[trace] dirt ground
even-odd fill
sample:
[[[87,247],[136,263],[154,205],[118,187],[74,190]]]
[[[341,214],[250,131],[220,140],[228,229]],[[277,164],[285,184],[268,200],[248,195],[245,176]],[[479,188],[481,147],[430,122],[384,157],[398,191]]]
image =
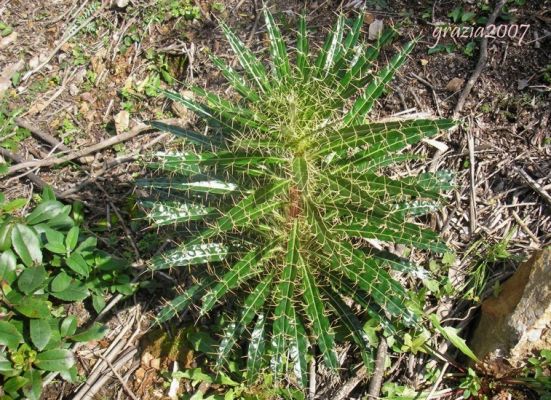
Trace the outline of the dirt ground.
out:
[[[101,143],[99,150],[72,158],[69,162],[23,168],[0,177],[0,189],[9,198],[30,197],[45,184],[52,185],[63,201],[81,200],[87,207],[89,228],[100,236],[104,248],[135,261],[146,259],[169,242],[146,228],[135,205],[133,179],[144,173],[139,156],[150,151],[179,145],[172,138],[144,128],[142,123],[154,119],[173,119],[192,128],[194,117],[155,93],[158,88],[184,90],[190,81],[215,91],[225,91],[224,80],[209,62],[208,53],[233,60],[216,21],[222,18],[256,51],[265,48],[265,27],[257,14],[262,2],[249,0],[203,1],[126,1],[54,0],[48,1],[0,0],[0,21],[14,32],[0,35],[0,86],[0,138],[3,160],[12,167],[22,162],[64,155]],[[459,255],[448,278],[465,283],[480,255],[496,244],[506,243],[509,254],[521,257],[551,242],[551,135],[548,128],[551,111],[551,1],[508,1],[508,12],[499,15],[495,26],[505,25],[510,35],[488,39],[487,61],[462,109],[456,115],[463,125],[423,146],[433,168],[455,170],[457,187],[446,208],[429,221]],[[383,65],[408,38],[419,37],[419,43],[372,114],[373,120],[404,112],[422,112],[445,117],[453,116],[457,102],[479,59],[480,39],[444,36],[432,52],[439,21],[449,23],[458,18],[465,25],[475,25],[494,10],[493,1],[367,1],[365,32],[375,18],[398,28],[401,36],[380,56]],[[205,360],[195,360],[192,347],[177,356],[166,356],[152,337],[158,334],[150,325],[151,317],[167,293],[162,287],[180,278],[177,274],[150,279],[145,290],[123,302],[106,319],[112,330],[106,339],[78,351],[82,373],[89,373],[100,353],[113,355],[113,365],[122,364],[118,377],[110,377],[97,387],[95,398],[164,398],[171,380],[165,377],[174,360],[188,368],[199,366]],[[283,1],[267,1],[291,44],[298,15],[304,8],[315,38],[321,38],[340,10],[352,16],[361,1]],[[516,263],[510,262],[493,263],[488,270],[486,292],[446,303],[446,318],[467,318],[467,329],[474,316],[469,310],[498,282],[509,276]],[[396,358],[387,379],[425,389],[417,371],[427,360],[426,356]],[[354,375],[353,357],[349,355],[351,366],[339,377],[329,377],[318,367],[318,398],[328,398]],[[45,392],[44,399],[72,398],[79,388],[56,382]],[[367,383],[361,380],[353,393],[358,397],[367,391]],[[128,139],[109,146],[109,140],[128,133]],[[195,393],[186,379],[179,392]],[[525,26],[523,39],[511,26]],[[222,388],[208,384],[209,393]],[[103,374],[111,374],[106,365]],[[453,13],[460,6],[462,14]]]

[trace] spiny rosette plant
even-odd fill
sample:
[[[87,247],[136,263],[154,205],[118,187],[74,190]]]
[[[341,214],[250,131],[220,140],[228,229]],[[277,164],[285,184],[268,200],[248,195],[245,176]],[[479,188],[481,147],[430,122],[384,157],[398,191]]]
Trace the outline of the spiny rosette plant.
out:
[[[148,165],[169,175],[165,178],[142,178],[137,184],[152,189],[152,197],[142,202],[155,226],[186,223],[190,236],[177,247],[151,259],[151,269],[201,265],[191,270],[198,280],[160,312],[158,321],[166,321],[192,304],[200,304],[200,315],[206,315],[230,293],[242,293],[241,309],[225,327],[217,353],[217,367],[222,367],[236,345],[244,336],[248,342],[247,372],[251,382],[268,363],[276,377],[281,377],[291,366],[300,385],[307,385],[308,350],[317,345],[328,367],[338,368],[334,326],[346,327],[369,368],[372,363],[372,349],[361,324],[362,317],[376,318],[386,328],[419,324],[421,315],[409,302],[407,291],[388,271],[409,272],[418,267],[370,243],[399,244],[440,253],[447,249],[436,233],[413,222],[413,217],[435,210],[442,192],[451,188],[449,172],[428,173],[394,179],[384,173],[388,166],[418,157],[400,151],[455,124],[450,120],[419,119],[384,122],[371,121],[368,116],[385,87],[411,51],[415,42],[409,42],[384,67],[373,73],[379,51],[397,35],[392,29],[382,34],[373,46],[359,41],[364,16],[349,20],[341,15],[316,57],[310,54],[305,17],[299,18],[294,65],[271,13],[263,9],[272,60],[268,69],[223,22],[221,27],[243,70],[239,72],[214,55],[211,59],[241,98],[235,102],[193,86],[194,98],[167,91],[164,95],[193,111],[206,122],[209,135],[154,121],[151,126],[186,139],[186,152],[156,153]]]

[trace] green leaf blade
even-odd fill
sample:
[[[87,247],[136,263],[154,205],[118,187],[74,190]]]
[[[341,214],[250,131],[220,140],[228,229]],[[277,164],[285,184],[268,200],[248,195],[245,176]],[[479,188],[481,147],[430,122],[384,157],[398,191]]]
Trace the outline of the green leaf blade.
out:
[[[301,273],[303,292],[303,297],[305,301],[305,309],[313,328],[319,346],[327,366],[332,369],[337,369],[339,365],[338,363],[333,335],[328,318],[327,318],[321,297],[318,290],[317,285],[311,273],[305,265],[301,263],[300,273]]]
[[[23,224],[15,224],[11,232],[11,238],[13,247],[23,262],[28,268],[42,263],[42,253],[40,247],[40,241],[37,235],[33,229]]]

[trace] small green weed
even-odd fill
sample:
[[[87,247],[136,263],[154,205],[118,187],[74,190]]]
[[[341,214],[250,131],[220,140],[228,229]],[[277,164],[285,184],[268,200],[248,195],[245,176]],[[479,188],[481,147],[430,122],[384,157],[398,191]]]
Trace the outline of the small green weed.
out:
[[[21,110],[9,111],[0,108],[0,146],[11,151],[17,151],[18,145],[21,141],[30,136],[30,131],[15,124],[15,119],[21,112]]]
[[[105,333],[105,327],[95,323],[87,329],[78,329],[79,322],[76,316],[68,313],[68,305],[91,298],[94,309],[99,313],[105,306],[105,296],[108,292],[130,294],[133,290],[125,263],[96,248],[96,238],[82,235],[78,222],[83,220],[82,209],[79,205],[64,205],[56,200],[51,189],[46,189],[39,204],[25,218],[16,215],[28,203],[24,198],[5,202],[4,195],[0,196],[0,316],[0,384],[4,392],[3,400],[24,399],[39,400],[42,390],[42,378],[46,372],[59,372],[66,381],[75,382],[78,377],[74,356],[70,348],[72,343],[101,339]]]

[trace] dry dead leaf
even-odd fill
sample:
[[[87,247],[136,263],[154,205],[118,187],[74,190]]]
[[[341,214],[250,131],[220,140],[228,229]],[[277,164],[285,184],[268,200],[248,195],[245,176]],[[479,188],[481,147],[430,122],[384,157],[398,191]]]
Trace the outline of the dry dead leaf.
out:
[[[366,12],[364,16],[364,23],[367,24],[371,24],[375,19],[372,13]]]
[[[0,40],[0,49],[3,49],[7,47],[11,44],[15,42],[17,40],[18,34],[16,31],[13,31],[12,33],[5,37]]]
[[[92,69],[98,76],[102,74],[105,70],[106,68],[105,64],[103,60],[106,55],[107,51],[105,48],[101,48],[91,59],[91,63]]]
[[[185,123],[190,122],[193,114],[184,106],[181,103],[177,102],[172,102],[172,111]],[[184,98],[189,99],[193,99],[194,97],[194,93],[186,90],[181,92],[181,94]]]
[[[28,114],[30,115],[34,115],[38,114],[44,110],[49,104],[49,101],[45,99],[41,100],[40,100],[35,103],[34,102],[30,108],[29,107]]]
[[[517,84],[517,86],[518,90],[522,90],[526,88],[528,86],[529,80],[530,79],[518,79]]]
[[[150,367],[156,370],[160,370],[161,368],[161,363],[159,358],[155,358],[150,361]]]
[[[465,80],[461,78],[455,77],[449,81],[445,88],[446,91],[452,92],[456,92],[460,90],[463,86]]]
[[[134,374],[135,377],[138,381],[142,381],[144,379],[146,372],[142,367],[138,368]]]
[[[375,19],[369,26],[368,40],[375,40],[379,38],[382,33],[384,25],[382,20]]]
[[[128,129],[130,119],[130,115],[128,111],[124,110],[121,110],[114,118],[116,132],[119,133],[123,132]]]
[[[141,361],[142,366],[149,368],[150,367],[151,359],[152,361],[154,357],[147,351],[142,354]]]
[[[24,65],[24,60],[17,61],[19,62],[6,65],[0,74],[0,96],[7,90],[12,86],[11,79],[13,75],[22,69]]]

